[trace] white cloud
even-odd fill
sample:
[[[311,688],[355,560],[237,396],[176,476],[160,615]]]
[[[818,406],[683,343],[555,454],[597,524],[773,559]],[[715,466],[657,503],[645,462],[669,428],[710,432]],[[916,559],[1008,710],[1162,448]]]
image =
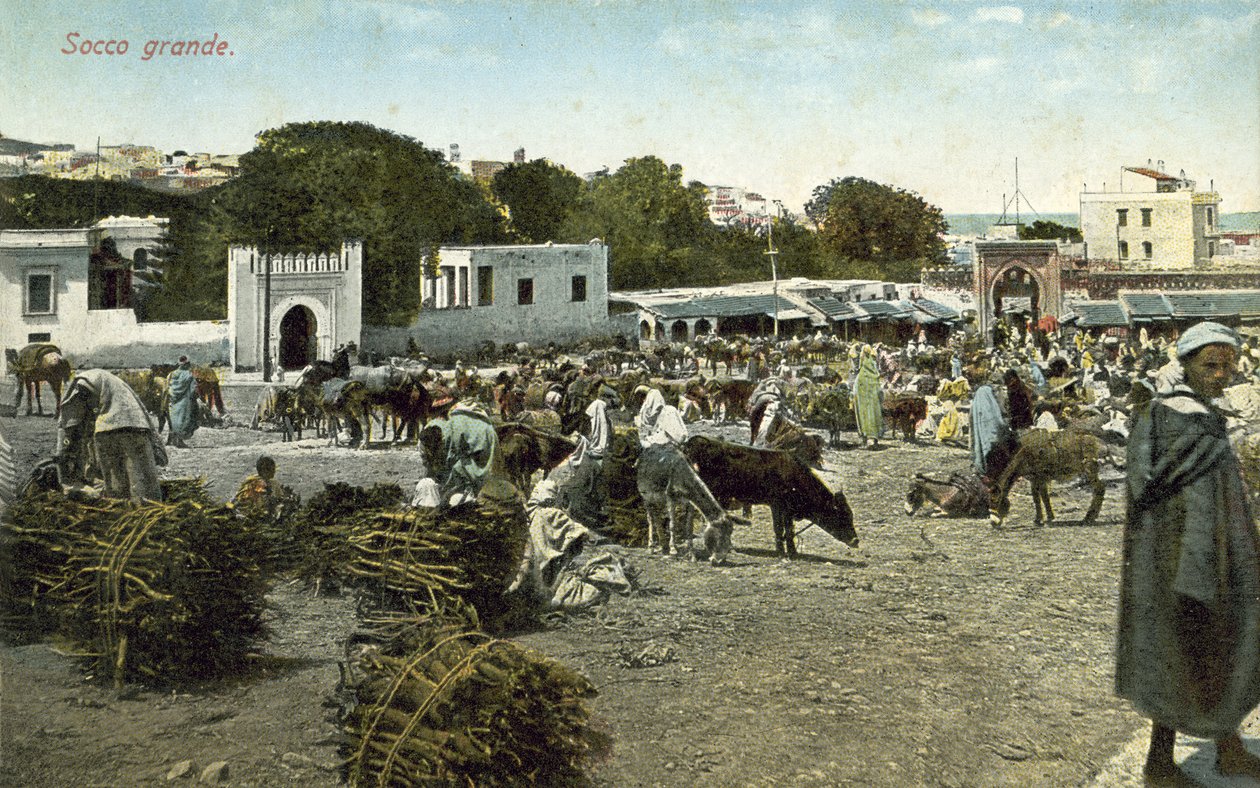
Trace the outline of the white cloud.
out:
[[[1044,26],[1049,29],[1054,29],[1075,21],[1071,15],[1063,11],[1058,11],[1045,20]]]
[[[989,6],[975,9],[971,17],[973,22],[999,22],[1015,24],[1022,24],[1024,20],[1024,11],[1016,6]]]
[[[358,2],[350,7],[360,13],[365,9],[375,14],[386,28],[402,32],[423,32],[432,33],[436,31],[451,32],[451,18],[437,8],[413,4],[399,0],[370,0],[366,2]]]
[[[1003,62],[1001,58],[989,56],[976,58],[961,64],[962,70],[975,74],[986,74],[994,71],[1001,66]]]
[[[945,24],[951,21],[951,17],[947,14],[935,9],[914,9],[911,13],[911,17],[914,23],[920,26],[934,28]]]

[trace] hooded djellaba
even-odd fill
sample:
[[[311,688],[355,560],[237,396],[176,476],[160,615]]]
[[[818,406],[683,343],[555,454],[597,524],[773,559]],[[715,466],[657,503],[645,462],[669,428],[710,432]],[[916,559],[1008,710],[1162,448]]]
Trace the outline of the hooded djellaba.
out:
[[[181,356],[176,367],[168,377],[168,392],[170,404],[170,427],[168,444],[176,447],[185,448],[187,439],[194,434],[198,426],[198,403],[195,378],[191,370],[191,364],[187,356]]]
[[[874,349],[868,345],[862,349],[860,364],[855,384],[855,412],[858,430],[863,439],[864,444],[878,445],[878,441],[884,431],[882,407],[882,393],[878,368]]]
[[[1222,383],[1196,374],[1201,361],[1230,356],[1221,346],[1238,350],[1238,334],[1223,325],[1205,321],[1187,330],[1177,342],[1177,355],[1185,372],[1184,382],[1173,378],[1135,413],[1127,451],[1128,489],[1116,659],[1116,691],[1161,728],[1219,741],[1236,739],[1239,724],[1260,702],[1260,541],[1248,503],[1237,458],[1227,437],[1225,416],[1212,401]],[[1197,362],[1196,355],[1217,349]]]
[[[1003,416],[992,387],[986,384],[977,388],[973,396],[970,411],[970,437],[973,467],[976,472],[991,479],[995,479],[1013,452],[1010,445],[1015,439]]]
[[[627,594],[634,588],[618,548],[568,515],[558,504],[556,483],[547,477],[536,485],[526,506],[530,518],[529,539],[515,579],[509,588],[509,593],[522,589],[551,609],[585,607],[603,602],[612,593]]]

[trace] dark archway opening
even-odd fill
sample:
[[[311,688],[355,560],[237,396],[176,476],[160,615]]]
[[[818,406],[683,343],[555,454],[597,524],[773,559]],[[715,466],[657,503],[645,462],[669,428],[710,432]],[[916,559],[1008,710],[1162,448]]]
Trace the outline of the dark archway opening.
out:
[[[309,308],[299,305],[291,308],[281,320],[280,331],[279,364],[285,370],[301,369],[315,361],[317,356],[317,342],[316,338],[317,326],[315,317]]]
[[[1005,324],[1000,333],[1018,332],[1030,324],[1035,326],[1040,318],[1040,289],[1033,274],[1020,266],[1005,271],[994,284],[992,291],[992,306],[995,319],[995,333],[999,324]]]

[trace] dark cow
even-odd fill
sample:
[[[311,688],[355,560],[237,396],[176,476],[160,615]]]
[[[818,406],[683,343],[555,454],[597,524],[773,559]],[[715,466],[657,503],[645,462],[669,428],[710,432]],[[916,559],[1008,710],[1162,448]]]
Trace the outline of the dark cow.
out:
[[[770,505],[775,535],[776,552],[793,557],[797,555],[795,540],[795,519],[809,519],[830,535],[852,547],[857,547],[859,541],[854,527],[852,513],[843,492],[832,493],[807,465],[786,452],[762,449],[697,436],[689,439],[684,446],[684,451],[715,498],[725,507],[736,501],[746,504]]]
[[[916,425],[927,417],[927,405],[924,396],[912,394],[897,394],[887,397],[884,401],[882,407],[884,418],[888,423],[891,435],[895,433],[899,428],[902,432],[904,440],[914,442]]]
[[[528,495],[531,487],[530,483],[534,472],[540,470],[548,472],[560,464],[577,447],[574,442],[558,435],[546,432],[518,423],[507,423],[496,426],[498,445],[492,464],[492,472],[507,479],[524,495]]]

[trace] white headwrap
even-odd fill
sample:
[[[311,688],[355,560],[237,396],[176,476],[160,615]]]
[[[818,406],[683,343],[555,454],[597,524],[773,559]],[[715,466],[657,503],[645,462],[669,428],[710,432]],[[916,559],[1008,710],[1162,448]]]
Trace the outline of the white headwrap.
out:
[[[1215,344],[1225,344],[1229,345],[1237,350],[1241,345],[1239,336],[1233,329],[1218,323],[1210,321],[1205,321],[1192,326],[1181,335],[1176,344],[1176,353],[1179,358],[1184,358],[1206,345]]]

